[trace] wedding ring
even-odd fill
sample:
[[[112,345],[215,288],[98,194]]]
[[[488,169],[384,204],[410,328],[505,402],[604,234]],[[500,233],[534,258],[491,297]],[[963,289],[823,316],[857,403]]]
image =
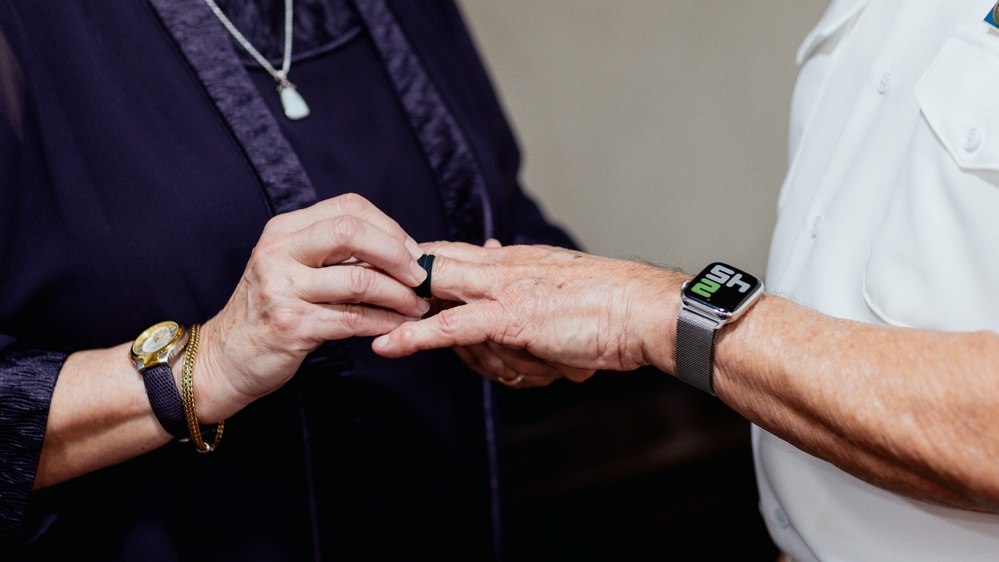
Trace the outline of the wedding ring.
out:
[[[501,377],[503,376],[497,377],[497,381],[509,387],[516,387],[524,380],[525,376],[524,374],[520,374],[515,377],[511,378]]]
[[[419,286],[414,289],[417,295],[423,298],[432,298],[431,287],[432,266],[435,256],[431,254],[425,254],[418,259],[418,264],[426,271],[427,275],[426,279]]]

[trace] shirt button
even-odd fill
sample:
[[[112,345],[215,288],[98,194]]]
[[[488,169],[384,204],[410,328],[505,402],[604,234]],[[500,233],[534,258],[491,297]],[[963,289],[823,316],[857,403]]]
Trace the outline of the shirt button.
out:
[[[967,152],[971,153],[976,151],[982,146],[982,134],[978,128],[972,128],[966,137],[964,147]]]
[[[773,512],[773,516],[774,520],[780,528],[785,529],[790,525],[790,521],[787,515],[781,507],[776,507]]]
[[[816,215],[812,222],[812,226],[810,234],[812,238],[816,238],[821,230],[821,225],[823,221],[823,215]]]
[[[893,75],[890,71],[883,74],[878,82],[877,87],[878,92],[882,94],[886,93],[890,87],[893,81]]]

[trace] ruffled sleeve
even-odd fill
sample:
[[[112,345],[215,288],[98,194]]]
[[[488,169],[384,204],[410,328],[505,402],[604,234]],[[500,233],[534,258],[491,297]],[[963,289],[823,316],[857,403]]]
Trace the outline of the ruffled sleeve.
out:
[[[66,353],[20,349],[10,337],[0,335],[0,538],[9,538],[19,533],[26,515],[28,503],[38,466],[47,420],[49,405],[58,374],[66,357]]]

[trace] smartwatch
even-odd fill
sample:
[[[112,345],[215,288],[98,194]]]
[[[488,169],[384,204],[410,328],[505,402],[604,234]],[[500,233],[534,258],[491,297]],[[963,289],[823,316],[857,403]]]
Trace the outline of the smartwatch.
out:
[[[179,391],[171,366],[181,354],[187,342],[187,333],[181,325],[172,321],[164,321],[147,328],[135,339],[128,353],[141,374],[154,413],[161,426],[174,437],[183,438],[188,435],[187,424]]]
[[[681,290],[681,305],[676,327],[675,358],[675,375],[682,381],[715,396],[713,386],[713,353],[718,330],[725,324],[735,321],[756,302],[764,290],[763,282],[754,276],[725,263],[716,262],[711,264],[694,277],[683,284]]]

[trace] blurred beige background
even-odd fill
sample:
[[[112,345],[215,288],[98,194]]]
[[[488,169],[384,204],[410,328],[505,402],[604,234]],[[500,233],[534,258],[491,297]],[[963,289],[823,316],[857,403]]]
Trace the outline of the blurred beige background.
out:
[[[775,203],[785,169],[788,113],[796,69],[794,58],[797,47],[828,4],[818,0],[769,0],[763,3],[710,0],[459,0],[525,154],[522,182],[555,220],[572,232],[588,251],[608,256],[641,258],[692,272],[714,260],[729,261],[761,276],[765,271],[769,239],[775,219]]]

